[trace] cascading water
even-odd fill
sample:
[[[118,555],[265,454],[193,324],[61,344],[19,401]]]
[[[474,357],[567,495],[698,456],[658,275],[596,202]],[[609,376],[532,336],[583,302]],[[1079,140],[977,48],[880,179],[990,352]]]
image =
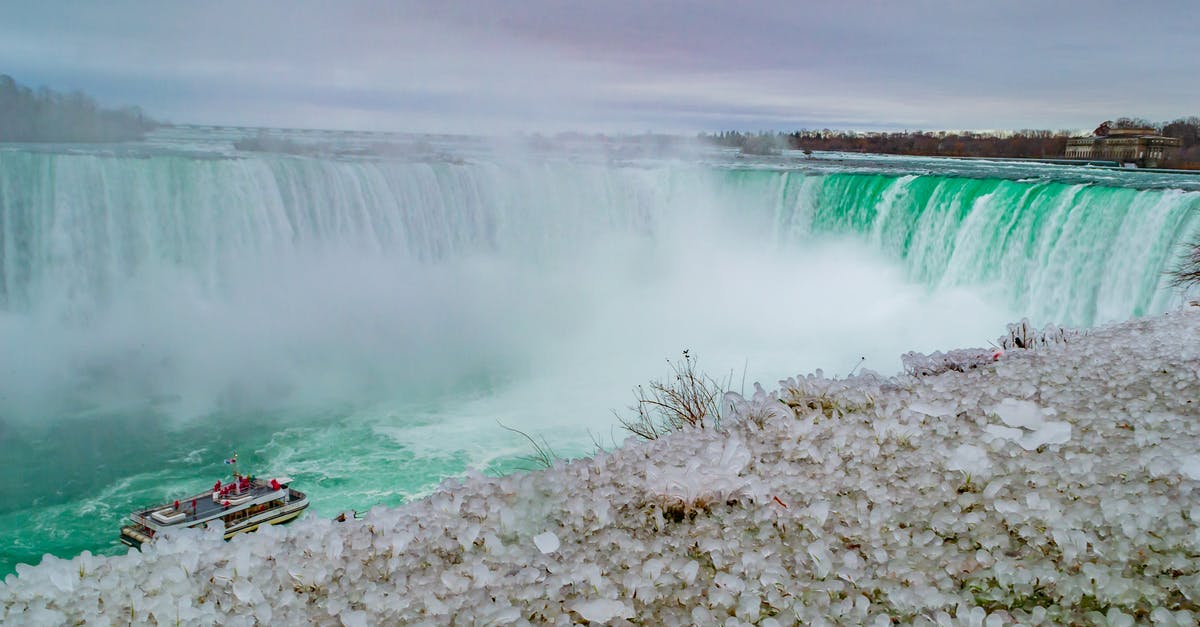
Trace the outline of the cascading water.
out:
[[[1148,190],[1046,181],[1032,183],[998,179],[972,179],[918,176],[847,175],[828,177],[818,192],[814,225],[822,230],[863,234],[887,255],[903,259],[910,276],[924,284],[940,286],[995,285],[1006,304],[1038,321],[1085,326],[1163,311],[1179,298],[1169,287],[1168,270],[1178,258],[1183,238],[1200,224],[1200,194],[1176,189]]]
[[[246,155],[0,151],[0,430],[0,529],[17,544],[0,557],[0,573],[49,551],[110,550],[119,521],[131,508],[192,489],[233,450],[264,472],[288,471],[309,490],[318,516],[345,508],[397,503],[469,468],[511,471],[527,449],[496,420],[544,437],[564,455],[588,451],[592,437],[620,439],[611,411],[629,404],[631,386],[666,373],[664,360],[690,348],[704,369],[738,387],[822,367],[844,373],[867,355],[867,367],[894,373],[903,351],[982,345],[1016,317],[1080,325],[1162,311],[1179,298],[1165,284],[1178,245],[1200,230],[1200,193],[1173,188],[1138,189],[1071,179],[1020,180],[885,169],[749,168],[670,160],[617,165],[583,157],[479,158],[468,162]]]

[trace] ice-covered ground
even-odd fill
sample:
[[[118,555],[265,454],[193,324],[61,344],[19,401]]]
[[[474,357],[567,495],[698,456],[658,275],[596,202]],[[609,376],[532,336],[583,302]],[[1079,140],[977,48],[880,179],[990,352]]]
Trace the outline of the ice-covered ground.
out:
[[[498,478],[471,476],[420,501],[343,523],[312,518],[223,542],[219,534],[194,532],[118,558],[83,556],[21,568],[0,587],[0,622],[8,624],[144,623],[171,624],[564,624],[574,622],[664,624],[980,624],[1133,623],[1196,625],[1200,608],[1200,306],[1010,349],[994,361],[992,351],[957,352],[909,368],[923,375],[830,380],[815,374],[782,382],[779,390],[740,400],[722,428],[683,432],[535,472]]]

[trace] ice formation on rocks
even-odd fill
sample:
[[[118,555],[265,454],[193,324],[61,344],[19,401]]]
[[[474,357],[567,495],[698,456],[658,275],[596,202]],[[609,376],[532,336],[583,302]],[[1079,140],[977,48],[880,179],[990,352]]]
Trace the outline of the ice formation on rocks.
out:
[[[871,373],[834,381],[818,373],[781,382],[779,391],[725,399],[734,407],[722,428],[678,432],[531,473],[492,478],[475,475],[446,485],[429,498],[341,523],[315,517],[222,542],[219,532],[190,532],[163,539],[144,551],[105,559],[88,554],[21,567],[0,586],[0,624],[138,623],[198,625],[305,624],[694,624],[1039,625],[1068,623],[1194,625],[1200,617],[1200,321],[1200,307],[1161,316],[1102,328],[960,369],[887,378]],[[672,502],[691,502],[689,515],[672,515]]]
[[[667,506],[678,506],[687,510],[733,499],[751,496],[752,480],[742,474],[751,459],[751,453],[736,434],[732,433],[726,438],[711,442],[698,454],[678,464],[668,457],[663,459],[653,458],[647,462],[645,472],[646,482],[644,492],[653,498],[658,498]]]
[[[1035,402],[1012,399],[1004,399],[992,409],[1006,426],[990,424],[984,429],[989,435],[1012,440],[1027,450],[1035,450],[1045,444],[1064,444],[1070,440],[1072,428],[1069,422],[1047,421],[1043,411]]]
[[[1077,338],[1087,334],[1083,331],[1068,329],[1055,325],[1048,325],[1041,330],[1037,330],[1026,318],[1017,323],[1008,324],[1008,333],[998,339],[997,344],[1002,350],[1021,349],[1031,350],[1073,341]]]
[[[982,348],[970,348],[966,349],[958,349],[943,353],[939,351],[927,355],[915,352],[909,352],[902,355],[901,359],[905,372],[913,376],[931,376],[950,371],[963,372],[986,365],[999,359],[996,351]]]
[[[1035,329],[1026,318],[1020,322],[1008,325],[1008,332],[996,340],[996,348],[968,348],[928,354],[909,352],[902,355],[901,360],[906,373],[913,376],[931,376],[950,371],[962,372],[983,366],[1003,358],[1021,354],[1017,350],[1038,350],[1073,341],[1077,338],[1085,336],[1087,332],[1049,325],[1041,330]]]

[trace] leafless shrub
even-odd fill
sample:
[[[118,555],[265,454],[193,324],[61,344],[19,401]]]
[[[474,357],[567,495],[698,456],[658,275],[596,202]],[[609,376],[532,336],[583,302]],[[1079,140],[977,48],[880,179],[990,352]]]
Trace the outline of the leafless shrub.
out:
[[[616,414],[623,428],[635,435],[648,440],[655,439],[670,432],[688,427],[697,428],[715,428],[719,426],[721,411],[720,399],[724,397],[724,387],[721,383],[697,370],[697,361],[687,350],[683,350],[683,360],[669,363],[672,373],[668,379],[651,381],[648,385],[635,388],[636,403],[630,406],[631,418]]]
[[[1200,237],[1186,246],[1178,266],[1172,271],[1172,282],[1176,287],[1185,288],[1200,285]]]

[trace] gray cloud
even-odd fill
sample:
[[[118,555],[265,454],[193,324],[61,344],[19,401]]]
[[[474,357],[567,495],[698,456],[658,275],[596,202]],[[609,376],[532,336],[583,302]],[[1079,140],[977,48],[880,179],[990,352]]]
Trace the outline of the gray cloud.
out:
[[[125,1],[98,3],[57,2],[0,4],[0,70],[28,84],[85,89],[108,104],[141,103],[150,113],[176,121],[428,131],[501,132],[543,130],[695,130],[817,127],[1000,128],[1084,128],[1101,119],[1127,114],[1162,119],[1191,114],[1200,97],[1193,61],[1200,47],[1188,29],[1194,12],[1189,2],[1158,3],[1131,15],[1131,4],[1112,2],[811,2],[712,2],[556,1],[423,3],[419,2],[159,3]]]

